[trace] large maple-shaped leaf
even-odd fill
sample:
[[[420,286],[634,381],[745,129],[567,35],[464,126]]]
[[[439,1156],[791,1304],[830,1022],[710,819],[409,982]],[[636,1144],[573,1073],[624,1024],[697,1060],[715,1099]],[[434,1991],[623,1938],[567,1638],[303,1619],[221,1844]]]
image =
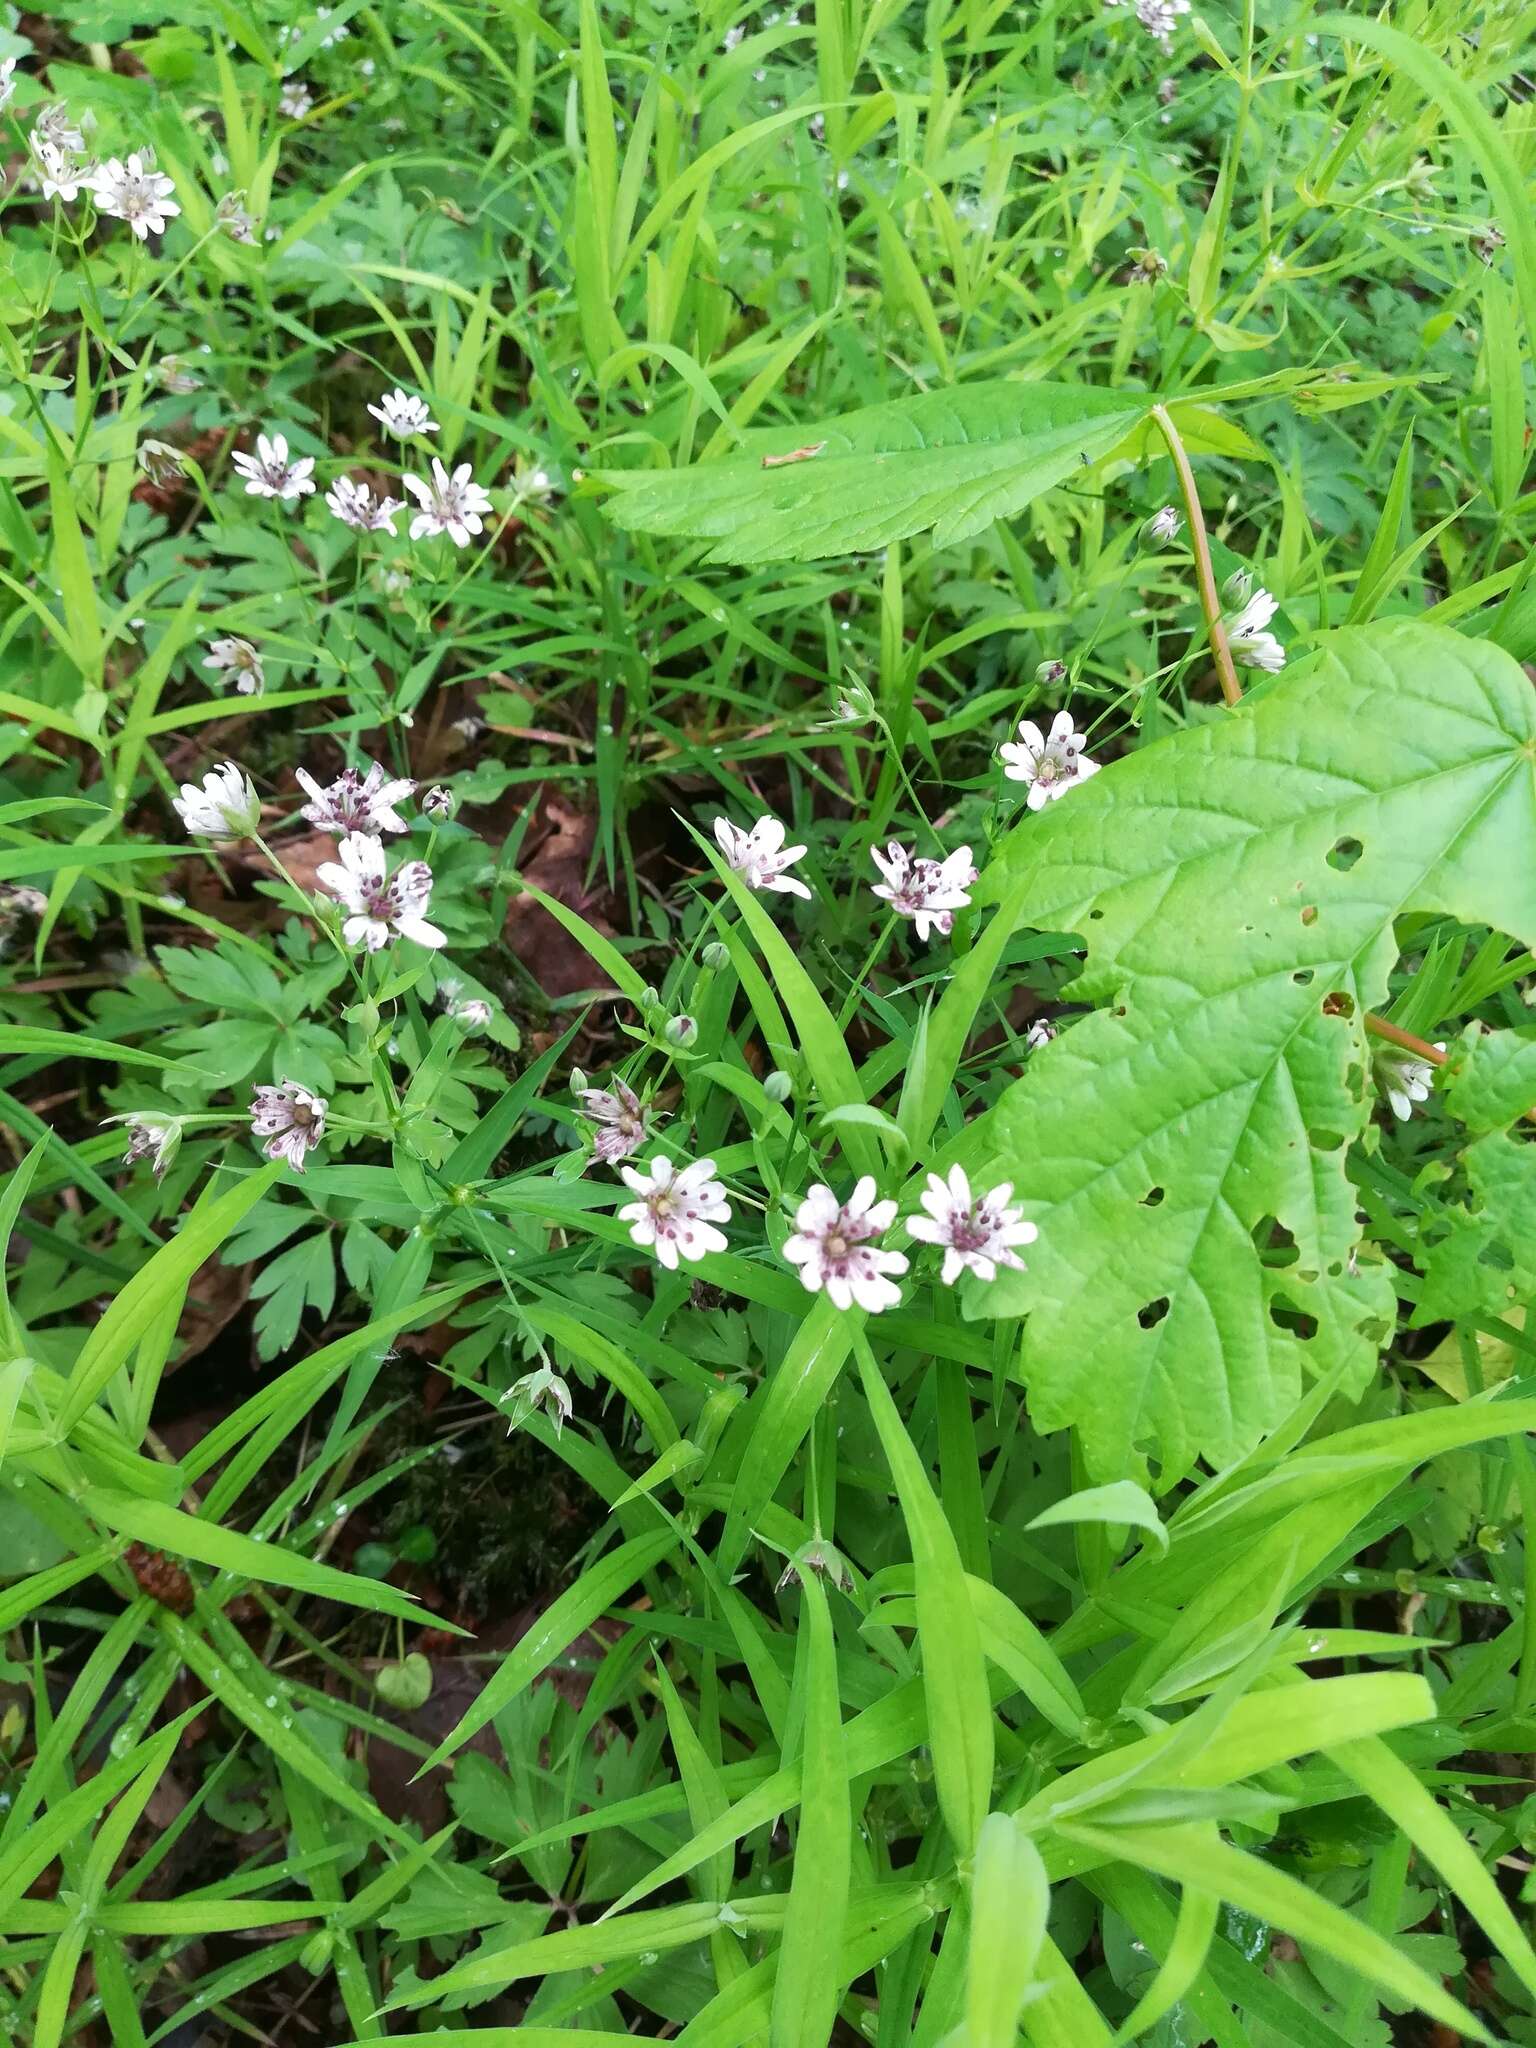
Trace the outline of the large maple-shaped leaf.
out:
[[[1041,1229],[1028,1268],[976,1293],[972,1311],[1028,1314],[1022,1355],[1034,1419],[1044,1428],[1078,1425],[1095,1473],[1118,1477],[1136,1447],[1157,1447],[1166,1472],[1241,1455],[1296,1399],[1306,1373],[1339,1372],[1346,1388],[1363,1384],[1394,1313],[1389,1272],[1363,1255],[1345,1153],[1374,1108],[1363,1014],[1384,1000],[1399,913],[1441,913],[1536,941],[1536,703],[1523,671],[1499,648],[1409,621],[1342,630],[1255,701],[1123,760],[1016,830],[988,883],[1016,924],[1083,934],[1088,962],[1075,992],[1105,1003],[1036,1057],[964,1147],[972,1163],[1014,1181]],[[1274,1262],[1272,1218],[1295,1240],[1289,1263]]]
[[[1058,384],[998,380],[904,398],[820,422],[751,434],[740,454],[674,471],[599,471],[597,477],[617,493],[605,509],[616,524],[631,530],[712,540],[708,560],[741,564],[807,560],[877,548],[930,529],[939,547],[968,539],[1108,453],[1150,414],[1148,395]]]

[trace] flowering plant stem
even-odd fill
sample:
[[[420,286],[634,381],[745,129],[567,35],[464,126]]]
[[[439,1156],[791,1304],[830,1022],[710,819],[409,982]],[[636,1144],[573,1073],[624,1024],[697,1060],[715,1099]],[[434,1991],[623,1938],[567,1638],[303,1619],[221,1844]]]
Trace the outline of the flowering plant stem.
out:
[[[1193,472],[1181,439],[1168,411],[1161,405],[1152,406],[1152,416],[1164,438],[1177,474],[1194,556],[1199,595],[1216,670],[1226,705],[1235,706],[1242,695],[1227,639],[1203,517]]]

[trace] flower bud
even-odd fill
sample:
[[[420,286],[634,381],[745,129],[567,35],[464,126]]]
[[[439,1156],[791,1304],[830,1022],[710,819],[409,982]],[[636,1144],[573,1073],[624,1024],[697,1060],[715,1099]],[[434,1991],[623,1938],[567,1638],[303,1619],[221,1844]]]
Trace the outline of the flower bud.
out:
[[[789,1099],[793,1091],[793,1084],[790,1076],[782,1070],[775,1070],[768,1075],[763,1083],[764,1093],[771,1102],[782,1104]]]
[[[439,785],[429,790],[421,801],[421,807],[424,815],[435,822],[446,822],[452,818],[456,807],[454,795],[447,787]]]
[[[1225,606],[1230,610],[1238,610],[1246,604],[1252,592],[1253,580],[1251,572],[1240,568],[1228,577],[1222,587],[1222,595]]]
[[[451,1013],[455,1021],[467,1032],[482,1030],[491,1022],[493,1014],[492,1005],[480,998],[470,998],[454,1007]]]
[[[1045,688],[1055,687],[1066,679],[1068,672],[1065,664],[1056,659],[1049,659],[1039,664],[1035,672],[1035,682]]]
[[[589,1078],[584,1070],[575,1065],[571,1070],[569,1078],[569,1086],[573,1097],[579,1098],[588,1092],[590,1085]]]
[[[692,1016],[680,1015],[669,1020],[664,1028],[664,1036],[669,1043],[680,1048],[690,1047],[698,1038],[698,1024]]]
[[[701,961],[703,966],[713,972],[719,972],[730,964],[730,950],[723,944],[717,941],[707,944],[701,951]]]
[[[1163,507],[1145,522],[1142,529],[1142,541],[1149,546],[1160,546],[1166,544],[1177,532],[1181,523],[1181,517],[1176,507],[1168,505]]]

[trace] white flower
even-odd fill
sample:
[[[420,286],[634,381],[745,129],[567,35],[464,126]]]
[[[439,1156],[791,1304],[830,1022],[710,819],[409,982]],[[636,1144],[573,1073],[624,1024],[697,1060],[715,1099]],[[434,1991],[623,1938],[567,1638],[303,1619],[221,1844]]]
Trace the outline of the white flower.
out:
[[[349,913],[342,926],[345,942],[376,952],[398,935],[433,949],[446,943],[445,935],[423,917],[429,905],[434,880],[426,862],[407,861],[386,881],[384,845],[377,837],[354,831],[339,841],[339,862],[321,864],[316,873],[320,884]]]
[[[158,171],[147,153],[132,153],[124,160],[109,158],[96,173],[92,184],[98,211],[123,220],[140,240],[147,240],[150,233],[163,234],[168,218],[180,215],[181,209],[174,198],[175,185],[170,177]]]
[[[355,484],[349,477],[341,476],[326,494],[324,502],[335,517],[348,526],[361,531],[388,531],[391,535],[395,534],[394,520],[403,503],[385,495],[375,499],[367,484]]]
[[[631,1088],[615,1075],[611,1090],[583,1089],[576,1091],[576,1099],[585,1113],[599,1128],[593,1142],[593,1155],[603,1163],[614,1164],[635,1154],[646,1141],[649,1128],[649,1112]]]
[[[766,815],[747,833],[720,816],[714,822],[714,835],[729,866],[740,874],[749,889],[793,893],[810,901],[812,890],[786,871],[808,850],[802,845],[786,848],[783,843],[787,832],[781,820]]]
[[[942,861],[910,854],[893,840],[883,853],[873,848],[870,856],[885,880],[873,886],[873,894],[889,903],[897,914],[913,920],[919,940],[928,940],[931,926],[947,937],[953,927],[953,913],[969,905],[969,889],[978,876],[968,847],[962,847]]]
[[[156,439],[148,438],[139,444],[137,459],[140,470],[155,484],[164,484],[185,473],[182,451],[173,445]]]
[[[255,833],[260,823],[260,800],[247,773],[233,761],[208,772],[201,787],[190,783],[182,785],[180,797],[172,801],[189,834],[220,839],[240,839]]]
[[[215,209],[215,226],[234,242],[252,245],[256,244],[255,221],[243,205],[245,193],[241,190],[228,192],[220,198]]]
[[[662,1155],[651,1160],[648,1175],[629,1167],[621,1168],[621,1178],[640,1199],[619,1207],[618,1218],[630,1223],[630,1238],[639,1248],[653,1247],[658,1261],[668,1269],[676,1269],[680,1259],[692,1260],[727,1249],[727,1238],[714,1224],[729,1220],[732,1212],[722,1186],[715,1178],[714,1160],[705,1158],[678,1169]]]
[[[1086,736],[1076,731],[1071,713],[1063,710],[1054,717],[1048,739],[1032,721],[1023,720],[1018,727],[1018,743],[1004,743],[999,750],[1007,779],[1029,784],[1028,807],[1035,811],[1099,771],[1097,765],[1082,752]]]
[[[0,60],[0,112],[9,105],[14,93],[14,73],[18,59],[12,57]]]
[[[434,433],[440,430],[424,400],[398,387],[384,395],[378,405],[369,404],[367,410],[393,436],[404,439],[423,433]]]
[[[63,103],[51,103],[37,110],[30,139],[34,142],[46,142],[56,151],[68,154],[81,153],[85,146],[83,127],[91,124],[91,116],[86,116],[84,124],[76,124]]]
[[[435,822],[447,823],[452,818],[456,805],[454,793],[444,785],[436,785],[429,789],[421,801],[421,808],[424,815]]]
[[[1405,1053],[1378,1051],[1372,1056],[1377,1086],[1386,1096],[1395,1116],[1401,1121],[1410,1119],[1415,1104],[1427,1100],[1431,1094],[1434,1069],[1430,1064]],[[1444,1052],[1445,1042],[1436,1042],[1436,1050]]]
[[[275,1086],[259,1086],[252,1092],[251,1125],[253,1136],[267,1141],[260,1147],[268,1159],[286,1158],[295,1171],[303,1173],[307,1153],[319,1145],[324,1135],[327,1099],[286,1080]]]
[[[394,806],[413,795],[417,784],[408,778],[391,778],[379,763],[370,763],[365,776],[348,767],[331,784],[322,786],[305,768],[296,769],[296,778],[311,800],[299,814],[317,828],[343,836],[357,832],[377,837],[384,832],[405,833],[410,827]]]
[[[1261,588],[1245,596],[1240,610],[1223,621],[1229,648],[1234,660],[1245,666],[1275,673],[1285,667],[1285,649],[1276,636],[1267,629],[1278,608],[1278,601],[1266,590]]]
[[[914,1239],[944,1247],[941,1281],[951,1287],[965,1269],[985,1282],[993,1279],[999,1266],[1022,1269],[1025,1264],[1012,1247],[1033,1242],[1038,1234],[1037,1226],[1023,1219],[1017,1209],[1010,1206],[1012,1183],[1001,1183],[984,1196],[973,1198],[966,1174],[958,1165],[952,1167],[947,1180],[932,1172],[920,1201],[927,1215],[908,1218],[907,1229]]]
[[[73,151],[60,148],[44,135],[34,131],[29,144],[34,167],[44,199],[57,198],[66,204],[75,201],[82,189],[89,189],[96,174],[95,162],[79,158]]]
[[[204,668],[232,674],[239,694],[259,695],[264,685],[264,670],[259,651],[249,642],[235,635],[212,639],[208,644],[208,652],[202,664]]]
[[[1140,25],[1165,48],[1169,45],[1179,17],[1190,12],[1191,0],[1136,0],[1135,12]]]
[[[349,23],[341,22],[321,35],[320,48],[330,48],[351,35]],[[333,10],[323,5],[318,5],[315,10],[315,21],[317,25],[324,25],[330,20]]]
[[[1178,531],[1181,524],[1181,516],[1177,508],[1171,505],[1166,505],[1148,519],[1142,527],[1142,539],[1148,546],[1160,546],[1171,540]]]
[[[283,500],[297,499],[314,492],[316,487],[311,476],[315,458],[307,457],[290,461],[286,438],[280,434],[269,436],[258,435],[256,456],[236,452],[232,457],[233,466],[246,481],[246,494]]]
[[[904,1254],[879,1249],[872,1241],[883,1235],[894,1219],[897,1207],[895,1200],[874,1201],[876,1183],[870,1175],[858,1180],[846,1204],[840,1204],[830,1188],[820,1184],[811,1187],[797,1209],[795,1233],[784,1242],[783,1257],[801,1267],[801,1280],[807,1291],[825,1290],[836,1307],[844,1311],[855,1304],[873,1314],[898,1304],[901,1290],[885,1275],[905,1273],[909,1263]]]
[[[1032,1050],[1039,1050],[1057,1037],[1057,1027],[1048,1020],[1039,1019],[1030,1025],[1026,1033],[1026,1044]]]
[[[278,110],[281,115],[292,120],[301,120],[314,106],[313,94],[305,83],[298,79],[287,79],[283,84],[278,101]]]
[[[439,458],[432,458],[433,481],[429,483],[407,474],[401,481],[422,508],[412,519],[409,536],[413,539],[447,533],[456,546],[463,547],[484,529],[482,515],[492,509],[489,495],[473,480],[469,463],[459,465],[450,476]]]
[[[160,1181],[179,1151],[182,1137],[182,1125],[177,1117],[155,1112],[134,1112],[108,1118],[107,1122],[123,1122],[128,1128],[129,1143],[123,1157],[123,1165],[132,1165],[141,1159],[149,1158],[156,1182]]]

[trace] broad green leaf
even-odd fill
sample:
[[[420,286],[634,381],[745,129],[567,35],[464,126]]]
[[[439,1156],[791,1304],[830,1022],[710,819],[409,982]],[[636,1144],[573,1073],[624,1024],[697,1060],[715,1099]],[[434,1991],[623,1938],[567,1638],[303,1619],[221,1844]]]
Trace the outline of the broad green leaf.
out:
[[[1151,401],[1142,394],[1050,383],[996,380],[908,397],[825,421],[752,433],[745,452],[676,472],[603,471],[598,478],[617,492],[606,508],[613,521],[628,530],[709,540],[709,561],[747,564],[802,561],[878,548],[929,530],[939,548],[968,540],[1106,454],[1148,415]]]
[[[1414,622],[1383,622],[1330,635],[1319,653],[1237,710],[1130,756],[1014,831],[992,885],[1008,923],[1083,933],[1089,957],[1074,993],[1106,1004],[1040,1052],[964,1147],[969,1162],[1018,1184],[1042,1230],[1024,1273],[1006,1275],[972,1300],[989,1314],[1028,1314],[1022,1358],[1036,1424],[1080,1427],[1093,1472],[1120,1477],[1135,1448],[1156,1441],[1166,1474],[1242,1456],[1294,1407],[1305,1379],[1337,1372],[1346,1388],[1362,1387],[1395,1314],[1388,1268],[1358,1253],[1360,1227],[1345,1154],[1373,1112],[1364,1014],[1382,1004],[1395,957],[1394,919],[1413,909],[1536,939],[1536,705],[1521,669],[1497,648]],[[1273,1219],[1295,1240],[1289,1264],[1264,1261]]]

